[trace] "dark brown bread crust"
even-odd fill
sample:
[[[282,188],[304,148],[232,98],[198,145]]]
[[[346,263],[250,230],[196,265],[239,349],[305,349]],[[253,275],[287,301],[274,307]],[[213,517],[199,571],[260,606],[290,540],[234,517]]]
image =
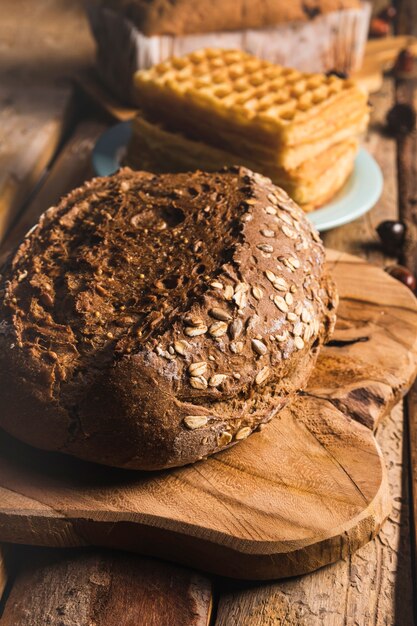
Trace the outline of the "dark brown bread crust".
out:
[[[292,21],[305,21],[329,12],[349,8],[359,8],[360,0],[199,0],[100,0],[101,4],[123,13],[133,22],[142,33],[148,36],[165,34],[174,35],[262,28]]]
[[[48,210],[2,271],[0,315],[0,425],[11,434],[37,447],[61,451],[104,464],[149,470],[191,463],[245,438],[261,424],[268,421],[305,385],[323,342],[331,334],[335,319],[336,292],[323,267],[324,251],[318,235],[300,209],[267,179],[240,167],[214,174],[203,173],[154,175],[125,169],[113,177],[96,179],[69,194],[59,205]]]

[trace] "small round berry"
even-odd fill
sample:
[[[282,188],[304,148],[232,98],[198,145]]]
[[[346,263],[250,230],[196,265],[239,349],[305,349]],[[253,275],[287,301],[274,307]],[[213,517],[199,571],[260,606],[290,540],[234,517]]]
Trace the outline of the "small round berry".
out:
[[[406,230],[406,226],[403,222],[394,220],[387,220],[380,223],[376,229],[384,250],[389,254],[396,256],[401,250],[405,240]]]
[[[400,265],[393,265],[386,268],[385,267],[385,271],[394,278],[401,282],[406,286],[412,291],[415,291],[417,285],[415,276],[405,267]]]
[[[406,135],[410,133],[415,129],[416,123],[416,113],[413,107],[405,103],[397,103],[388,112],[386,120],[389,133],[395,136],[402,135]]]

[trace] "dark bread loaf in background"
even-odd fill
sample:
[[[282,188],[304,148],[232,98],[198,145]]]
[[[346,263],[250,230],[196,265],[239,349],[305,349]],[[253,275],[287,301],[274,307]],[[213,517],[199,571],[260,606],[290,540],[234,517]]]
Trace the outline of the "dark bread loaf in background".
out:
[[[0,318],[0,426],[13,435],[39,448],[65,452],[88,460],[121,467],[150,470],[191,463],[242,440],[263,423],[267,422],[306,384],[322,343],[328,339],[335,322],[336,291],[324,268],[324,250],[316,230],[287,194],[262,176],[238,167],[212,174],[202,173],[156,175],[124,169],[112,177],[95,179],[73,192],[46,212],[2,270]]]
[[[223,0],[94,0],[98,4],[122,13],[143,33],[148,36],[165,34],[176,35],[263,28],[287,22],[303,22],[334,11],[360,7],[360,0]]]

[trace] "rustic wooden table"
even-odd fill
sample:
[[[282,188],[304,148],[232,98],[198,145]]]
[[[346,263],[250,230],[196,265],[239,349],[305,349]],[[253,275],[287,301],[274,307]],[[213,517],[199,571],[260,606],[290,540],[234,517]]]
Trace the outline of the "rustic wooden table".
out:
[[[417,484],[417,390],[413,390],[402,407],[398,406],[379,428],[377,438],[386,458],[394,507],[379,536],[347,559],[300,578],[265,584],[236,583],[214,578],[162,562],[119,553],[88,549],[80,551],[3,546],[0,559],[0,592],[4,589],[0,626],[110,626],[117,625],[193,626],[212,624],[216,626],[327,625],[413,625],[416,596],[415,588],[415,523]],[[92,146],[102,131],[113,122],[92,108],[72,84],[71,76],[93,65],[93,46],[79,3],[62,0],[3,0],[0,24],[0,212],[1,259],[9,251],[43,211],[73,187],[92,176],[90,160]],[[387,110],[397,101],[417,102],[417,92],[413,80],[399,81],[387,76],[380,91],[372,96],[373,114],[365,147],[376,157],[384,173],[385,184],[382,198],[370,213],[353,223],[325,234],[325,245],[359,255],[382,266],[395,260],[382,255],[374,228],[383,220],[401,217],[407,221],[410,238],[403,261],[417,271],[417,141],[416,134],[395,140],[385,135],[383,128]],[[413,0],[397,2],[399,13],[397,28],[402,32],[417,31],[417,3]]]

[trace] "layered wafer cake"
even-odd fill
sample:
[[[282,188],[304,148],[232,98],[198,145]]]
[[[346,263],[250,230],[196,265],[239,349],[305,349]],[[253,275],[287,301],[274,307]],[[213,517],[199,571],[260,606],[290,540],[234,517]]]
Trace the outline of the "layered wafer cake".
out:
[[[211,171],[224,165],[241,164],[265,174],[282,187],[306,210],[314,209],[330,199],[342,186],[351,172],[358,146],[358,137],[366,128],[369,115],[366,95],[351,81],[332,75],[306,73],[276,65],[243,52],[219,49],[204,49],[179,58],[175,57],[150,69],[138,72],[134,78],[140,110],[133,124],[133,135],[128,151],[128,163],[133,167],[157,172],[182,171],[199,168]]]

